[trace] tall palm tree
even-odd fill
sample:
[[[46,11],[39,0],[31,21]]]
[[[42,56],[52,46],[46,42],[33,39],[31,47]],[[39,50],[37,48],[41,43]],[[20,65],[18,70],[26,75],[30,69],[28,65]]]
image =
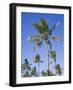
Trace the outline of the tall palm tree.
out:
[[[45,21],[47,20],[41,19],[40,20],[38,23],[33,23],[32,26],[33,24],[38,31],[40,35],[41,36],[33,36],[33,38],[40,37],[40,39],[38,39],[42,42],[45,41],[46,43],[46,51],[48,63],[49,63],[49,61],[48,50],[51,49],[52,49],[51,40],[51,39],[56,40],[60,40],[60,37],[56,36],[52,36],[52,34],[53,32],[60,23],[59,23],[52,25],[52,27],[50,29],[47,22]],[[48,65],[48,72],[49,70],[49,64]],[[32,38],[32,37],[31,36],[31,38]]]
[[[60,64],[57,64],[56,67],[56,75],[60,75],[61,77],[62,71],[63,70],[60,65]]]
[[[36,55],[34,58],[34,62],[38,64],[38,76],[40,76],[40,62],[44,62],[40,60],[40,56],[41,55],[37,54]]]

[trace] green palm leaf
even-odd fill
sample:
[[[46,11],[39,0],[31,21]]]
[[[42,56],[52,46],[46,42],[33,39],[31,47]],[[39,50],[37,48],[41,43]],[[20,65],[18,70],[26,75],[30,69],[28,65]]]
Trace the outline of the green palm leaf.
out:
[[[37,42],[42,40],[42,37],[38,35],[33,36],[29,37],[26,39],[31,42]]]
[[[62,39],[58,36],[52,36],[51,39],[57,41],[61,40]]]
[[[45,19],[40,19],[40,23],[42,28],[43,28],[44,32],[47,32],[49,28],[48,27],[47,23]]]
[[[52,26],[49,32],[50,37],[51,36],[53,32],[54,29],[55,31],[56,27],[61,23],[59,22],[53,25]]]
[[[55,60],[56,63],[56,51],[50,51],[49,54],[49,56]]]
[[[33,23],[32,25],[37,29],[40,34],[44,33],[44,31],[40,23]]]
[[[41,18],[39,22],[40,23],[33,23],[32,25],[37,29],[40,34],[43,34],[47,32],[48,34],[49,32],[49,28],[47,24],[46,20],[45,20]]]
[[[42,43],[43,45],[42,41],[38,41],[40,42],[37,42],[33,49],[33,51],[37,50],[35,49],[41,47]]]

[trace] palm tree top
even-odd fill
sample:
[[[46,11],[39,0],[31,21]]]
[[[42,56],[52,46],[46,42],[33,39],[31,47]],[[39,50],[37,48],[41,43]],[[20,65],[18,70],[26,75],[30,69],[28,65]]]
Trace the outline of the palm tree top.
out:
[[[31,25],[35,26],[35,28],[40,32],[38,33],[42,34],[46,32],[50,32],[48,31],[49,29],[48,25],[46,21],[46,20],[41,18],[39,22],[34,23]]]
[[[40,61],[40,55],[38,54],[36,54],[34,58],[34,62],[36,62],[36,63]]]
[[[56,51],[49,51],[49,56],[55,60],[56,63]]]
[[[51,36],[53,32],[54,28],[55,30],[56,28],[60,23],[61,22],[57,22],[55,25],[54,23],[50,29],[49,26],[46,20],[42,18],[41,18],[39,22],[36,22],[32,24],[38,31],[40,34],[49,34]]]

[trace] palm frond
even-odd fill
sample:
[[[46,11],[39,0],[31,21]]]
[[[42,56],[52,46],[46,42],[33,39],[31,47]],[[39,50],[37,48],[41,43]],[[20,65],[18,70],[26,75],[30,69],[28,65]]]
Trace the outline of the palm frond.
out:
[[[50,37],[51,36],[53,32],[54,29],[55,31],[56,27],[61,23],[59,22],[53,25],[52,26],[49,32]]]
[[[39,30],[40,28],[39,23],[33,23],[32,25],[37,29]]]
[[[37,42],[33,49],[34,52],[37,48],[41,47],[42,43],[43,45],[42,41],[38,41],[40,42]]]
[[[42,19],[41,17],[40,22],[44,25],[46,25],[47,24],[45,19]]]
[[[38,35],[33,36],[29,37],[26,39],[31,42],[37,42],[42,40],[42,37]]]
[[[56,63],[56,51],[49,51],[49,56],[55,60]]]
[[[41,23],[33,23],[32,25],[37,29],[40,34],[44,33],[44,31],[41,25],[39,24]]]
[[[49,33],[49,28],[46,20],[44,19],[40,19],[41,29],[43,29],[43,33],[47,33],[45,32]]]
[[[37,29],[40,34],[44,34],[45,32],[49,33],[49,28],[47,23],[46,20],[41,18],[39,22],[37,23],[33,23],[32,25]]]
[[[52,36],[51,39],[57,41],[61,40],[62,39],[58,36]]]

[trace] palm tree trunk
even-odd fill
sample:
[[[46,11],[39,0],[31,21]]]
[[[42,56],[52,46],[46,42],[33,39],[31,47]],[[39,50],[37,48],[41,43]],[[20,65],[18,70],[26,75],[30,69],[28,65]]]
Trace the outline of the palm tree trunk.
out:
[[[40,63],[38,61],[38,76],[40,76]]]
[[[56,76],[56,60],[54,63],[55,74]]]
[[[48,63],[48,77],[49,75],[49,60],[48,49],[48,44],[46,44],[46,51]]]

